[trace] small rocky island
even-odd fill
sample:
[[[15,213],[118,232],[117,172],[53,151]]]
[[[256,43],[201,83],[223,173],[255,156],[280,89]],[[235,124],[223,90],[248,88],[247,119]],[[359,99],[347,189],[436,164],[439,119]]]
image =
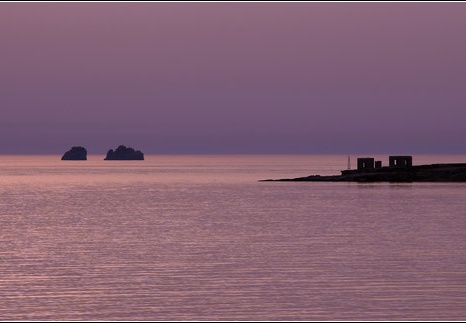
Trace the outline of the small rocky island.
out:
[[[87,151],[84,147],[78,146],[74,146],[76,147],[73,147],[62,156],[61,160],[87,160]]]
[[[345,170],[341,171],[341,175],[332,175],[328,176],[314,175],[303,177],[289,179],[267,180],[262,181],[302,181],[325,182],[466,182],[466,163],[437,164],[412,166],[412,156],[389,156],[389,166],[382,167],[382,161],[374,161],[374,158],[358,158],[358,167],[354,170]]]
[[[144,155],[141,151],[137,151],[130,147],[127,147],[123,145],[120,145],[115,151],[111,149],[107,152],[106,158],[103,160],[144,160]]]

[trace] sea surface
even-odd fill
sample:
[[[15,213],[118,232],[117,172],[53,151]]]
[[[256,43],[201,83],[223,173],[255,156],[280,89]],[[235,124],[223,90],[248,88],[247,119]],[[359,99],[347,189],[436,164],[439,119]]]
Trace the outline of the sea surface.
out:
[[[88,161],[61,161],[59,156],[0,156],[0,320],[335,320],[466,320],[466,183],[370,183],[258,182],[262,179],[299,177],[314,174],[337,174],[347,167],[347,156],[291,155],[277,156],[147,156],[145,161],[102,161],[104,156],[90,155]],[[466,156],[414,156],[414,164],[445,162],[466,162]],[[389,156],[380,156],[386,165]]]

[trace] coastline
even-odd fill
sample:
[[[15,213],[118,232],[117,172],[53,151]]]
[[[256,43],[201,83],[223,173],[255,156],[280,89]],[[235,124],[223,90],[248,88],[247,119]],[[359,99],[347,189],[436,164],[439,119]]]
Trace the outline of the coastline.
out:
[[[412,156],[390,156],[390,166],[381,167],[381,161],[374,162],[374,158],[358,158],[358,169],[352,170],[342,170],[340,175],[312,175],[303,177],[261,180],[261,182],[268,181],[298,181],[321,182],[466,182],[466,163],[450,163],[419,165],[412,166]],[[391,161],[398,158],[404,161],[407,159],[408,163],[401,165]]]

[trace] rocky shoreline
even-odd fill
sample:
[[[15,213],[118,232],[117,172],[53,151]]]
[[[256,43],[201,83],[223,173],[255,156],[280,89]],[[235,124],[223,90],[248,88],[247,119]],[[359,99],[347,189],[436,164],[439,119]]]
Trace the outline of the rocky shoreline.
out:
[[[390,166],[375,168],[376,167],[361,168],[354,170],[347,170],[341,171],[341,175],[333,175],[329,176],[313,175],[302,177],[287,179],[270,179],[261,181],[286,181],[301,182],[305,181],[314,182],[466,182],[466,163],[453,163],[451,164],[436,164],[412,166],[411,165],[398,167],[392,165]]]

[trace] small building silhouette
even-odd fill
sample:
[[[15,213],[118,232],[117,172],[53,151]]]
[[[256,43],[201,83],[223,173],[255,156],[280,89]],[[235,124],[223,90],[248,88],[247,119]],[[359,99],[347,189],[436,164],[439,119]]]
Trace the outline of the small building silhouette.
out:
[[[394,168],[403,168],[412,167],[412,156],[389,156],[389,167]]]
[[[412,156],[389,156],[389,166],[382,166],[382,161],[379,160],[375,161],[375,159],[371,157],[357,158],[357,170],[350,170],[350,169],[342,171],[343,175],[362,173],[368,172],[369,173],[379,173],[383,171],[390,171],[390,169],[398,169],[409,168],[413,167],[413,160]]]
[[[374,158],[357,158],[357,169],[358,171],[365,170],[374,169]]]

